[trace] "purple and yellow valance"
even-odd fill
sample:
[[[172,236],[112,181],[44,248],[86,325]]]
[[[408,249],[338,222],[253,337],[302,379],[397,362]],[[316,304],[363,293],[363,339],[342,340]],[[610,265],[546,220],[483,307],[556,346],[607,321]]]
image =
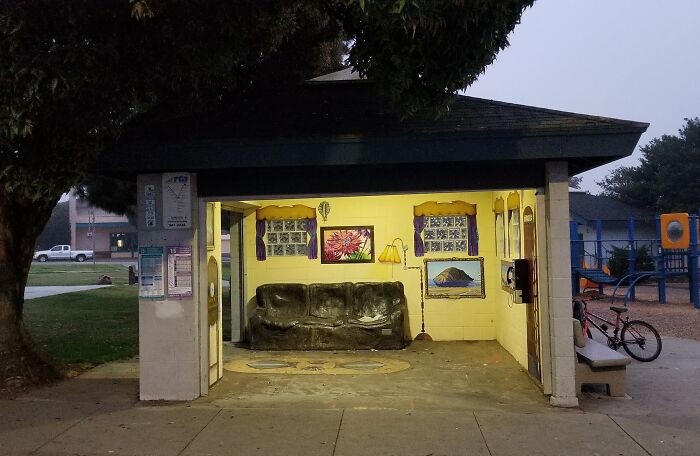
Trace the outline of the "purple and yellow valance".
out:
[[[260,261],[266,260],[267,254],[264,239],[266,231],[266,222],[274,220],[306,220],[306,231],[308,235],[308,248],[307,250],[309,259],[317,259],[318,255],[317,225],[316,214],[316,209],[302,205],[294,205],[292,206],[267,206],[256,210],[256,258]]]

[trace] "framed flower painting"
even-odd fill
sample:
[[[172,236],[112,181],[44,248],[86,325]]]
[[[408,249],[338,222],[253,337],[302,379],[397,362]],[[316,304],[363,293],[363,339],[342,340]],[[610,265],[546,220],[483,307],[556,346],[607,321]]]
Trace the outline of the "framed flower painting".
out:
[[[320,231],[322,251],[321,254],[321,264],[327,264],[368,263],[374,263],[374,226],[339,226],[337,227],[321,227]]]

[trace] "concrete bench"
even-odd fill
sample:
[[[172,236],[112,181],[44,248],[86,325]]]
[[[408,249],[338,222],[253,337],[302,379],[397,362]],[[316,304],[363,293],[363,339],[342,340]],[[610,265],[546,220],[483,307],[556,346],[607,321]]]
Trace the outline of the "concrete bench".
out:
[[[626,367],[632,359],[592,339],[584,337],[580,322],[574,318],[574,333],[575,349],[577,356],[576,371],[575,371],[577,394],[581,393],[582,384],[605,384],[609,395],[613,397],[625,397],[625,383]]]

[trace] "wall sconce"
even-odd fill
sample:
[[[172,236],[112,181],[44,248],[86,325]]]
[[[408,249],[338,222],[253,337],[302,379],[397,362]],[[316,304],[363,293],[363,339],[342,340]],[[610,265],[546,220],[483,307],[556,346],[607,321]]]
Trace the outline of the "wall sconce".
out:
[[[398,248],[395,244],[397,240],[401,242],[402,247],[404,254],[404,269],[407,269],[406,260],[406,253],[408,249],[401,238],[395,238],[392,243],[386,246],[378,258],[378,262],[390,263],[394,263],[401,264],[401,258],[399,253]]]
[[[407,266],[406,259],[408,248],[405,244],[402,239],[397,237],[392,242],[392,243],[386,246],[378,258],[378,261],[383,263],[400,264],[401,262],[401,257],[396,242],[400,240],[403,253],[403,260],[404,270],[413,269],[419,270],[420,276],[420,288],[421,310],[421,332],[416,336],[414,340],[432,341],[432,337],[427,333],[425,331],[424,302],[424,286],[423,271],[422,267],[413,266],[409,267]]]

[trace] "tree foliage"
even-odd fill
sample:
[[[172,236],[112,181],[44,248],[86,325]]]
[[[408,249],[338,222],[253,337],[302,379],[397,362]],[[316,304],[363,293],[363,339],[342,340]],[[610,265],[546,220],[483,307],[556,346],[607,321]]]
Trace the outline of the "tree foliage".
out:
[[[633,206],[647,208],[658,213],[677,212],[696,212],[700,206],[700,118],[688,119],[677,135],[666,135],[651,140],[649,144],[641,147],[642,158],[638,166],[617,168],[599,184],[604,190],[603,194],[619,199]]]
[[[581,185],[583,178],[578,176],[571,176],[570,178],[569,176],[569,181],[568,185],[571,189],[572,188],[581,190]]]
[[[629,249],[620,247],[612,246],[612,251],[610,259],[608,261],[608,265],[610,269],[610,275],[614,277],[620,278],[624,277],[630,273],[629,269]],[[653,257],[651,256],[649,246],[645,245],[641,245],[636,248],[635,260],[635,272],[644,271],[654,271],[655,267]]]
[[[444,109],[451,94],[472,84],[488,65],[493,62],[498,52],[508,46],[508,35],[519,21],[523,10],[535,1],[511,0],[492,1],[488,0],[405,0],[391,1],[351,0],[351,8],[346,9],[343,25],[354,41],[349,57],[350,64],[376,82],[396,108],[406,116],[427,108]]]

